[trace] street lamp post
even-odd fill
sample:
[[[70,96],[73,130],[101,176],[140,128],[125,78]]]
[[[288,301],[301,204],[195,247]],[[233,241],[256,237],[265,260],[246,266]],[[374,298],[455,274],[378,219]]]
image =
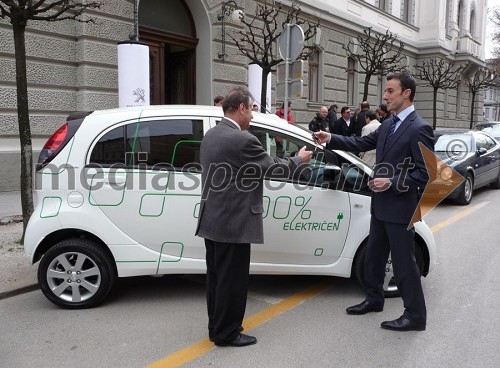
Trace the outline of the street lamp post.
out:
[[[226,56],[225,49],[225,38],[226,34],[225,29],[225,21],[227,16],[231,16],[231,18],[235,21],[241,20],[244,15],[243,11],[240,9],[238,9],[238,6],[235,1],[231,0],[222,3],[222,7],[221,14],[217,14],[217,19],[222,22],[222,33],[221,37],[222,43],[222,47],[221,52],[218,53],[218,58],[224,61]]]

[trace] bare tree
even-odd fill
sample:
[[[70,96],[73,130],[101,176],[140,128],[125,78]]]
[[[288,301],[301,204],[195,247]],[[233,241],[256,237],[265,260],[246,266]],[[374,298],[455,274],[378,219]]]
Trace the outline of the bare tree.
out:
[[[415,76],[421,80],[426,81],[425,85],[432,87],[433,91],[433,129],[436,130],[437,120],[437,94],[439,89],[443,89],[456,88],[460,78],[461,67],[455,67],[455,63],[446,61],[442,58],[434,58],[432,59],[426,59],[420,64],[415,65]]]
[[[12,25],[15,51],[17,98],[18,122],[21,151],[21,174],[20,178],[21,198],[23,217],[23,235],[21,241],[23,242],[27,223],[33,211],[33,164],[31,130],[30,126],[27,81],[25,35],[26,27],[29,21],[47,21],[51,22],[72,19],[84,22],[92,22],[91,18],[85,18],[81,16],[85,9],[99,8],[101,3],[93,1],[51,0],[0,0],[0,17],[8,19]]]
[[[308,25],[304,32],[304,40],[307,41],[315,36],[319,25],[319,18],[316,23],[312,23],[299,17],[301,13],[300,7],[295,4],[285,10],[280,2],[273,2],[273,5],[263,4],[256,4],[256,9],[255,16],[248,19],[247,16],[240,19],[245,29],[238,32],[239,37],[229,36],[235,43],[240,52],[250,60],[249,64],[258,64],[262,69],[262,84],[260,100],[261,102],[261,112],[266,112],[265,102],[267,98],[267,91],[266,87],[268,74],[273,71],[274,67],[284,60],[277,55],[276,49],[277,45],[277,41],[283,32],[286,24],[290,23],[298,25]],[[299,57],[303,59],[307,58],[314,48],[310,46],[305,46],[303,51]]]
[[[366,101],[368,97],[368,90],[371,77],[377,75],[384,76],[390,73],[396,72],[402,70],[401,62],[407,58],[402,52],[404,48],[404,43],[398,40],[397,36],[388,30],[383,35],[373,31],[371,26],[363,30],[363,34],[356,37],[357,42],[355,43],[351,40],[346,44],[341,47],[347,52],[347,56],[352,58],[358,62],[360,67],[365,75],[363,97],[362,101]]]
[[[490,18],[490,21],[496,26],[493,28],[492,37],[493,42],[494,40],[495,45],[493,49],[493,53],[496,57],[500,57],[500,49],[499,45],[500,43],[500,8],[496,7],[496,8],[492,9],[492,14]]]
[[[495,75],[494,71],[486,67],[476,67],[473,65],[469,64],[468,68],[466,68],[463,77],[471,95],[470,123],[470,129],[472,129],[474,120],[474,113],[476,97],[478,93],[494,85]]]

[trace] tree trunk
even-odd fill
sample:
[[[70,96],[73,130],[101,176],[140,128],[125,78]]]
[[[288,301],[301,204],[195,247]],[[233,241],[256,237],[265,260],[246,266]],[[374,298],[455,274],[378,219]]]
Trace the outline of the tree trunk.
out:
[[[21,152],[21,173],[20,178],[21,200],[23,219],[23,233],[21,242],[23,245],[26,227],[29,219],[34,210],[33,203],[33,170],[32,143],[29,116],[27,80],[25,38],[25,25],[13,24],[13,29],[15,49],[16,69],[17,99],[18,121]]]
[[[369,84],[371,77],[371,75],[367,74],[366,74],[364,82],[364,89],[362,102],[367,101],[368,96]],[[354,101],[354,105],[356,106],[360,103],[356,104],[356,101]]]
[[[434,88],[433,91],[433,130],[436,130],[437,124],[437,96],[438,88]]]
[[[261,76],[261,87],[260,106],[261,106],[260,110],[263,114],[267,112],[266,108],[267,106],[266,100],[267,102],[267,78],[271,70],[266,68],[261,68],[262,73]],[[285,117],[285,120],[287,120],[287,117]]]
[[[470,125],[469,129],[472,129],[473,126],[474,116],[475,101],[476,93],[474,92],[472,92],[471,108],[470,113]]]

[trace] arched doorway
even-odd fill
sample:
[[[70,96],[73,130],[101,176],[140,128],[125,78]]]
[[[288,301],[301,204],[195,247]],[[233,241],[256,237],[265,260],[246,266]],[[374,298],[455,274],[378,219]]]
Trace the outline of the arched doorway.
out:
[[[158,1],[154,0],[140,0],[139,5],[138,17],[139,23],[139,40],[150,47],[150,80],[151,104],[196,104],[196,47],[198,43],[195,25],[191,13],[183,0]]]

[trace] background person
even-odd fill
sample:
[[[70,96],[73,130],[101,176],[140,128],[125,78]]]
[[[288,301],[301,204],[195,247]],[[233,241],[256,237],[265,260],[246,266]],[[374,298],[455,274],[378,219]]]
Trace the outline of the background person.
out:
[[[388,110],[386,104],[380,104],[376,111],[377,116],[378,116],[377,120],[378,120],[381,122],[385,121],[386,119],[391,117],[391,115]]]
[[[326,106],[322,106],[319,111],[313,119],[309,124],[309,128],[312,132],[323,131],[329,131],[327,116],[328,114],[328,110]]]
[[[222,104],[224,97],[219,95],[215,97],[213,101],[214,101],[214,106],[222,106]]]
[[[407,72],[387,76],[384,98],[389,111],[393,112],[395,118],[385,122],[375,131],[364,137],[347,137],[320,132],[313,133],[320,143],[328,142],[327,148],[351,151],[366,151],[376,148],[376,163],[373,178],[368,184],[373,192],[372,196],[370,232],[366,250],[364,270],[364,282],[367,298],[360,304],[347,308],[346,313],[358,315],[382,311],[385,302],[383,287],[386,263],[390,252],[397,286],[404,302],[404,311],[401,317],[394,320],[380,323],[382,328],[396,331],[425,330],[427,317],[425,301],[421,283],[421,275],[415,259],[414,238],[414,228],[407,229],[418,205],[419,197],[419,189],[423,189],[427,184],[429,177],[419,145],[420,142],[433,152],[434,144],[433,129],[414,110],[413,102],[416,90],[416,80]]]
[[[338,105],[334,104],[333,105],[332,104],[328,110],[327,120],[328,118],[329,127],[331,127],[332,127],[337,119],[337,115]],[[331,132],[331,128],[330,129]]]
[[[369,109],[365,114],[365,119],[366,123],[362,130],[362,136],[365,136],[377,130],[381,124],[376,118],[376,114]],[[375,165],[376,159],[376,150],[371,150],[360,153],[360,157],[364,161],[371,166]]]
[[[284,106],[284,101],[282,104],[279,110],[276,111],[276,115],[283,119],[284,119],[288,121],[289,123],[293,123],[295,122],[293,117],[291,113],[292,109],[292,105],[291,101],[288,101],[288,105],[287,118],[285,119]]]
[[[361,131],[363,127],[365,124],[365,116],[366,112],[370,110],[370,105],[367,101],[363,101],[360,105],[360,110],[355,120],[354,121],[353,133],[357,136],[361,136]]]
[[[351,119],[350,114],[350,110],[348,106],[344,106],[341,110],[341,117],[337,120],[334,123],[330,130],[331,133],[345,136],[349,136],[353,135],[354,122]]]
[[[196,235],[205,238],[207,274],[206,279],[209,338],[218,346],[246,346],[256,343],[256,337],[240,334],[246,307],[250,259],[250,243],[263,243],[263,173],[273,165],[280,165],[293,171],[299,164],[310,161],[312,153],[303,147],[294,158],[283,159],[270,157],[266,152],[257,138],[247,131],[252,117],[253,98],[247,88],[241,87],[232,90],[223,102],[224,117],[221,122],[207,132],[201,144],[200,153],[202,168],[202,197]],[[246,168],[254,170],[258,173],[249,178],[245,173]]]

